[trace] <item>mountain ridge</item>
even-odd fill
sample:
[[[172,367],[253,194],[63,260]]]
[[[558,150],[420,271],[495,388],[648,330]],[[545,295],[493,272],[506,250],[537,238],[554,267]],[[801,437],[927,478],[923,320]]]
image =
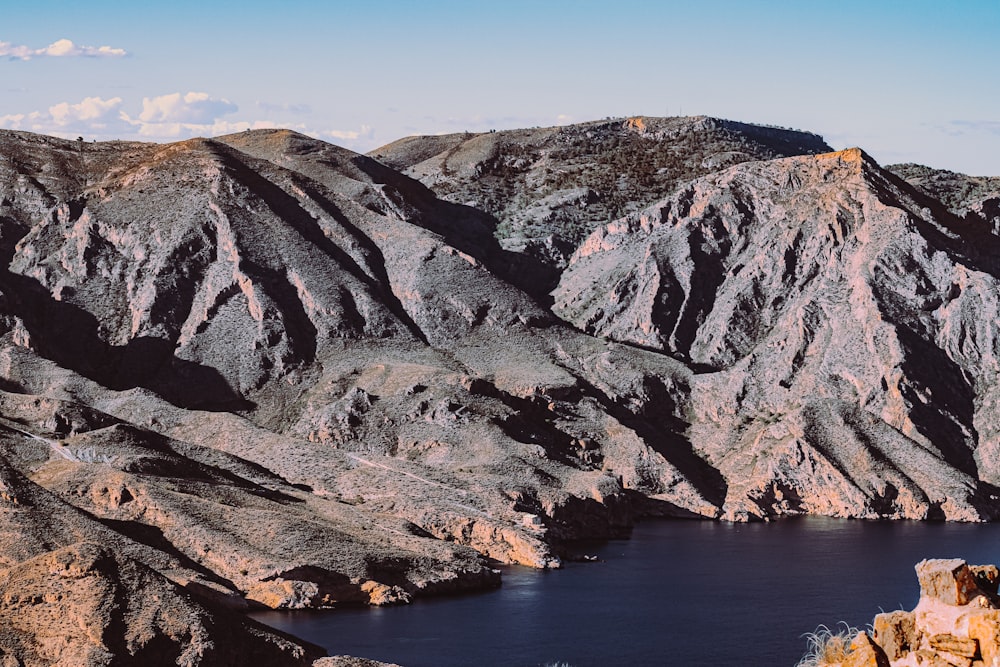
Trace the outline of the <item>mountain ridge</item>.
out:
[[[628,145],[666,156],[698,142],[705,149],[679,170],[662,172],[623,216],[590,215],[563,237],[556,255],[510,242],[494,212],[445,198],[477,185],[475,144],[507,141],[504,132],[409,142],[420,163],[471,159],[467,182],[434,166],[418,181],[380,161],[287,130],[262,130],[168,144],[88,144],[10,132],[0,133],[0,293],[0,470],[10,470],[9,497],[53,499],[35,503],[54,533],[17,523],[24,539],[92,558],[77,542],[114,541],[131,558],[207,604],[296,608],[350,603],[399,604],[418,596],[495,586],[497,562],[557,568],[565,541],[621,535],[642,515],[744,520],[801,515],[989,521],[997,515],[997,333],[998,253],[993,223],[957,193],[950,206],[857,149],[829,153],[818,136],[708,119],[640,118],[519,132],[540,142],[511,163],[510,202],[540,201],[530,179],[562,164],[585,180],[564,182],[561,192],[591,188],[581,155],[559,154],[546,142],[560,136],[592,141],[597,172],[612,171]],[[705,162],[727,143],[798,154],[753,160],[751,153]],[[35,555],[0,549],[0,575]],[[751,131],[783,137],[774,149],[738,134]],[[562,217],[545,220],[555,235]]]
[[[448,200],[468,203],[493,215],[497,220],[496,236],[506,249],[533,258],[543,265],[536,277],[551,289],[572,248],[596,227],[653,202],[686,180],[735,164],[751,160],[832,150],[817,134],[706,117],[658,118],[640,116],[555,127],[405,138],[367,153],[423,182]]]

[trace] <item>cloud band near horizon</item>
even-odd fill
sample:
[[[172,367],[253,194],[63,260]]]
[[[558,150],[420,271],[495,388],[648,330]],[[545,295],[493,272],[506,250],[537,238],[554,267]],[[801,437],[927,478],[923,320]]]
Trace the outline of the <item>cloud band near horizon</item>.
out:
[[[40,57],[74,57],[97,58],[117,58],[129,55],[126,50],[109,46],[96,46],[76,45],[72,40],[60,39],[45,47],[36,49],[23,45],[17,45],[10,42],[0,41],[0,57],[5,57],[11,60],[27,61]]]
[[[176,140],[199,136],[216,136],[252,129],[281,128],[293,130],[316,137],[329,137],[349,148],[364,150],[375,136],[374,128],[365,124],[358,130],[318,129],[308,127],[304,124],[262,119],[248,120],[229,120],[222,118],[238,111],[240,107],[224,98],[213,97],[203,92],[176,93],[142,98],[141,109],[137,114],[128,114],[125,100],[120,97],[105,99],[95,96],[86,98],[77,103],[63,102],[53,105],[42,111],[0,115],[0,128],[25,131],[71,138],[82,136],[90,138],[148,140]]]

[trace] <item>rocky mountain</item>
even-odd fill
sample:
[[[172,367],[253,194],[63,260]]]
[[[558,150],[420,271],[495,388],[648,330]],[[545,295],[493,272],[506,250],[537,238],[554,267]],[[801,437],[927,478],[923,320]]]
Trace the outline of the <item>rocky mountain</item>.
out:
[[[945,170],[933,169],[925,166],[910,163],[888,166],[887,169],[902,178],[922,192],[938,200],[947,206],[950,211],[961,217],[978,217],[984,219],[992,225],[995,233],[1000,233],[1000,177],[974,177]]]
[[[871,499],[861,516],[875,516],[887,511],[917,517],[973,518],[992,514],[998,477],[996,395],[998,334],[994,312],[998,287],[997,238],[981,219],[961,219],[885,171],[858,148],[844,152],[752,163],[696,180],[652,208],[599,229],[576,250],[554,294],[554,312],[589,333],[680,356],[696,370],[686,419],[696,451],[731,480],[745,480],[728,486],[727,512],[757,514],[764,506],[802,508],[828,513],[858,493]]]
[[[548,270],[535,276],[548,292],[554,285],[554,272],[562,268],[579,242],[597,227],[657,202],[683,182],[739,163],[795,155],[822,153],[832,150],[817,134],[698,116],[677,118],[640,117],[599,121],[559,127],[405,138],[374,150],[370,155],[431,187],[441,198],[479,208],[497,218],[496,236],[505,249],[532,257]]]
[[[860,150],[831,153],[816,135],[703,119],[636,119],[556,129],[401,141],[381,161],[287,131],[267,130],[167,144],[73,142],[19,132],[0,132],[0,522],[0,581],[11,609],[40,604],[29,624],[0,630],[0,650],[27,664],[47,664],[56,641],[39,619],[54,615],[93,620],[92,640],[66,636],[86,665],[138,659],[161,644],[191,664],[216,664],[209,647],[241,642],[285,665],[317,660],[316,650],[243,620],[241,609],[404,603],[418,596],[497,586],[497,562],[557,568],[565,541],[621,535],[641,515],[740,520],[809,513],[844,517],[983,520],[997,515],[997,236],[984,216],[958,214],[931,194],[883,169]],[[507,179],[521,204],[541,195],[525,187],[548,168],[569,174],[558,188],[593,188],[602,209],[571,208],[539,225],[562,239],[558,258],[512,242],[504,212],[462,195]],[[696,145],[703,151],[654,168],[647,185],[595,186],[635,152],[636,175]],[[487,143],[508,157],[522,135],[535,142],[522,166],[474,175]],[[94,599],[130,600],[147,587],[160,597],[114,608]],[[65,592],[50,598],[18,593],[48,585]]]

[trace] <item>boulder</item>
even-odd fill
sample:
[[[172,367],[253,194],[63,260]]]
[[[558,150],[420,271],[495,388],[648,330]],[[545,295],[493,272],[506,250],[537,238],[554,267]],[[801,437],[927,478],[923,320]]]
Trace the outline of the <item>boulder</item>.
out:
[[[995,565],[975,565],[970,567],[980,590],[989,595],[996,595],[998,591],[998,584],[1000,584],[1000,569]]]
[[[984,609],[969,617],[968,622],[968,636],[977,642],[983,662],[988,665],[1000,664],[1000,610],[992,609]]]
[[[951,634],[940,634],[929,637],[929,643],[931,647],[940,652],[944,652],[963,657],[972,658],[978,654],[979,650],[978,643],[975,639],[959,637]]]
[[[884,651],[890,660],[897,660],[916,648],[918,644],[918,636],[916,631],[915,618],[912,612],[899,610],[878,614],[874,620],[874,639]]]
[[[922,561],[915,566],[921,589],[921,596],[936,599],[946,604],[959,606],[966,605],[981,592],[977,585],[977,580],[973,572],[962,559],[932,559]]]
[[[866,632],[862,631],[850,643],[850,651],[847,657],[842,663],[842,667],[890,667],[890,663],[886,654],[882,649]]]
[[[872,624],[872,638],[862,632],[853,638],[846,658],[837,664],[843,667],[862,665],[885,665],[889,667],[1000,667],[1000,601],[995,593],[999,569],[992,565],[969,565],[961,559],[930,559],[919,562],[915,567],[921,589],[920,599],[912,611],[899,610],[876,615]]]
[[[933,650],[925,649],[921,649],[913,652],[913,663],[919,667],[954,667],[949,663]]]

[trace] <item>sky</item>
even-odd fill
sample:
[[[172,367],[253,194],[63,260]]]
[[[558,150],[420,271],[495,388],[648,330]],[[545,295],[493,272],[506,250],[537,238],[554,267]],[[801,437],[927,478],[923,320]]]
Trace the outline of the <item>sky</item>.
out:
[[[803,129],[821,134],[835,150],[858,145],[883,164],[914,162],[975,175],[1000,175],[1000,0],[701,0],[697,1],[511,0],[492,2],[437,0],[127,1],[0,0],[0,127],[90,140],[121,139],[165,142],[264,127],[285,127],[362,152],[409,135],[556,125],[611,117],[702,115]]]

